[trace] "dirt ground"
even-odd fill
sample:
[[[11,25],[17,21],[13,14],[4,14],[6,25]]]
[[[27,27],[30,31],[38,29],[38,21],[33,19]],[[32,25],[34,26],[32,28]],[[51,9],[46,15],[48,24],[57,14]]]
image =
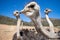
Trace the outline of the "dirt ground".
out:
[[[16,31],[15,32],[16,28],[15,27],[17,26],[14,26],[10,25],[12,26],[8,25],[0,24],[0,40],[12,40],[13,35]]]
[[[0,24],[0,40],[12,40],[13,36],[16,32],[16,25],[10,25]],[[23,26],[23,30],[25,28],[25,29],[29,27],[24,26],[26,27],[24,27]],[[22,29],[22,28],[21,26],[20,29]],[[30,26],[29,29],[31,28]],[[33,26],[32,28],[34,28]]]
[[[16,32],[16,25],[10,25],[0,24],[0,40],[12,40],[13,36]],[[33,29],[35,27],[31,27],[23,26],[25,27],[20,27],[20,29],[28,29],[26,28],[30,29]],[[55,31],[58,31],[60,29],[55,28]]]

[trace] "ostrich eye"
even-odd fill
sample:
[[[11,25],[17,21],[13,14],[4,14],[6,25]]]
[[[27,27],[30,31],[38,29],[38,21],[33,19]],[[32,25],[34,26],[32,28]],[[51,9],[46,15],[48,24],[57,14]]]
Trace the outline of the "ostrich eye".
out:
[[[34,8],[35,5],[31,5],[29,6],[27,7],[29,8]]]
[[[17,11],[16,13],[18,13]]]
[[[47,9],[46,11],[48,11]]]

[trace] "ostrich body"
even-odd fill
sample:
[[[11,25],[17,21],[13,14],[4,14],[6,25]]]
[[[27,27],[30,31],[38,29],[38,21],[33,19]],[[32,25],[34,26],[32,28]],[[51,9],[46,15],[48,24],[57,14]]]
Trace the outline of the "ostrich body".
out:
[[[36,2],[31,2],[25,6],[25,8],[23,10],[21,10],[21,13],[25,14],[28,17],[33,21],[34,25],[38,33],[40,33],[47,37],[47,38],[57,38],[57,36],[55,36],[54,34],[52,35],[51,31],[52,32],[52,30],[50,30],[51,32],[48,31],[43,27],[40,19],[42,18],[39,15],[40,8],[39,5]],[[49,17],[46,15],[46,16]],[[51,29],[51,28],[50,28]],[[54,33],[54,32],[53,32]]]

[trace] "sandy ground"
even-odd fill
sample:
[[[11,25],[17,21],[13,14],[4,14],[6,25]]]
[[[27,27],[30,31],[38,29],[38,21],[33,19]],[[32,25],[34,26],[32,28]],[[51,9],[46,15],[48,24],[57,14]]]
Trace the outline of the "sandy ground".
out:
[[[10,25],[0,24],[0,40],[12,40],[13,36],[16,32],[16,25]],[[24,26],[23,29],[29,28],[27,29],[33,29],[35,27],[30,27]],[[55,31],[58,31],[60,29],[56,29],[55,27]],[[22,27],[19,28],[22,29]]]
[[[12,40],[13,36],[16,32],[16,26],[14,25],[10,25],[0,24],[0,40]],[[25,28],[25,29],[29,27],[24,26],[23,29]],[[22,29],[22,27],[19,28]],[[29,29],[31,28],[30,26]],[[33,26],[32,28],[34,28]]]
[[[0,40],[12,40],[13,35],[16,31],[16,26],[14,26],[10,25],[12,26],[8,25],[0,24]]]

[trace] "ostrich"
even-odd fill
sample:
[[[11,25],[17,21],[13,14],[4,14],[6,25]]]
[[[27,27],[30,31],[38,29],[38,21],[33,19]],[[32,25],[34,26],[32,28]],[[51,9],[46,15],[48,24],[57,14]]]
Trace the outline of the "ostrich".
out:
[[[49,24],[51,35],[55,34],[54,31],[54,26],[52,22],[50,20],[48,16],[49,12],[51,12],[51,10],[47,8],[43,11],[45,12],[46,19]]]
[[[31,2],[25,6],[23,10],[19,11],[24,14],[32,20],[37,31],[39,34],[41,31],[41,35],[42,34],[48,38],[56,38],[58,37],[54,34],[52,34],[51,35],[52,30],[50,30],[51,32],[47,31],[42,25],[41,20],[40,21],[41,17],[39,15],[40,8],[38,4],[35,2]],[[54,31],[52,32],[54,33]],[[51,28],[50,27],[50,29],[51,29]]]
[[[17,40],[23,40],[21,36],[20,35],[20,30],[19,30],[21,19],[20,21],[20,16],[18,11],[16,11],[18,10],[14,11],[14,16],[16,16],[17,20],[17,28],[16,26],[17,32]],[[16,40],[16,39],[15,38],[15,40]]]

